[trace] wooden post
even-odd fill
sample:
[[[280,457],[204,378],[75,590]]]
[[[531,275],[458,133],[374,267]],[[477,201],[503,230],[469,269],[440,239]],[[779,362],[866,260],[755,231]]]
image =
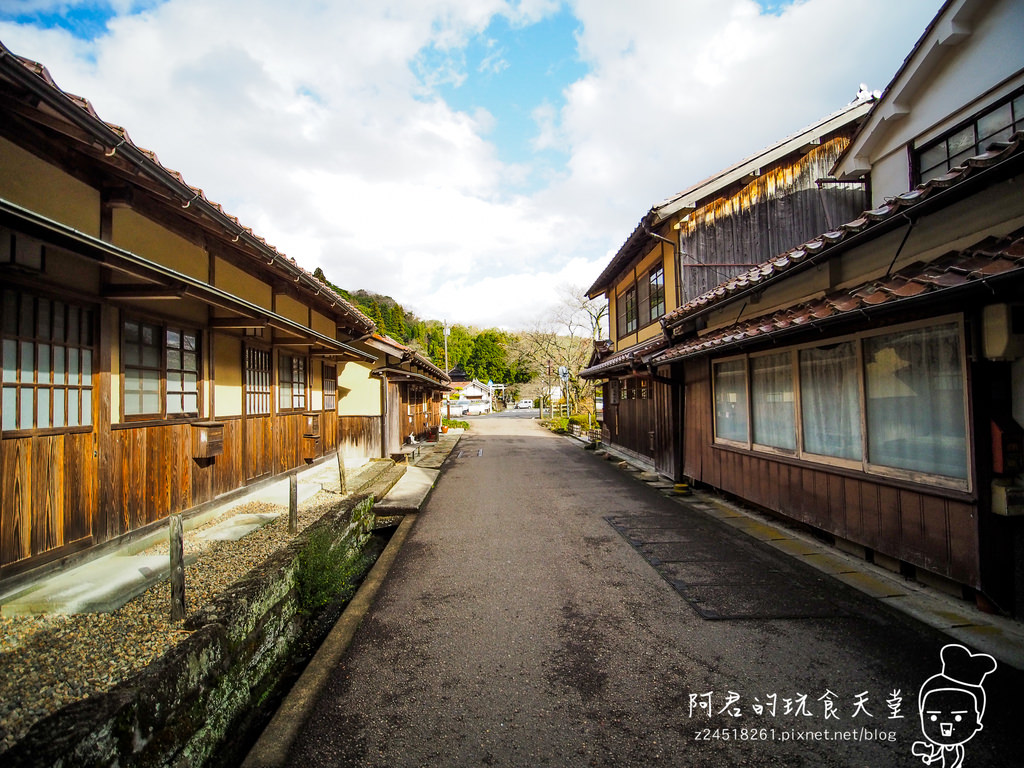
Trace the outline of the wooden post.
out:
[[[180,623],[185,617],[185,582],[183,548],[183,522],[180,514],[172,514],[169,518],[169,543],[170,565],[171,603],[171,621]]]
[[[340,491],[343,496],[348,494],[347,478],[342,451],[339,448],[338,455],[340,487]]]
[[[294,473],[289,476],[289,515],[288,532],[291,534],[297,534],[297,509],[298,505],[297,498],[297,477]]]

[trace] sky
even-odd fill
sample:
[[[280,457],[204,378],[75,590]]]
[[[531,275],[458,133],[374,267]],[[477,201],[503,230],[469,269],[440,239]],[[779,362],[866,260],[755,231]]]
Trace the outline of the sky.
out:
[[[61,89],[89,99],[102,120],[125,127],[135,144],[156,152],[161,162],[310,272],[319,267],[338,286],[389,295],[420,317],[485,328],[526,329],[544,319],[566,286],[589,287],[649,209],[662,200],[836,111],[854,99],[861,84],[884,89],[942,4],[934,0],[373,0],[0,0],[0,40],[16,54],[43,63]]]

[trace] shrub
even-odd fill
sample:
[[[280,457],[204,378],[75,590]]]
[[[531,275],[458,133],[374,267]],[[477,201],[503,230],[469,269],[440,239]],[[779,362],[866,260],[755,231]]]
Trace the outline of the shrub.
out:
[[[312,534],[305,549],[300,552],[297,577],[300,606],[307,612],[313,613],[338,600],[348,600],[354,593],[360,578],[367,569],[369,552],[352,552],[344,541],[335,543],[331,530],[322,528]]]
[[[550,422],[549,427],[554,433],[563,434],[569,432],[569,419],[565,417],[555,417]]]
[[[457,420],[444,418],[442,420],[442,425],[451,428],[460,428],[468,430],[470,426],[469,422],[461,420]]]

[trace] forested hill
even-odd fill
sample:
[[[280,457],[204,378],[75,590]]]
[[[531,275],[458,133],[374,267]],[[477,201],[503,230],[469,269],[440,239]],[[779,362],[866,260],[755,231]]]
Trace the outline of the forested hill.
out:
[[[460,365],[468,374],[484,382],[491,381],[511,384],[527,382],[533,377],[528,366],[521,356],[513,352],[516,340],[515,335],[496,329],[479,330],[459,325],[452,325],[448,339],[448,370]],[[379,331],[427,356],[438,367],[445,369],[444,322],[437,320],[424,320],[407,311],[393,298],[362,290],[348,291],[330,282],[318,267],[312,274],[357,307],[377,324]]]

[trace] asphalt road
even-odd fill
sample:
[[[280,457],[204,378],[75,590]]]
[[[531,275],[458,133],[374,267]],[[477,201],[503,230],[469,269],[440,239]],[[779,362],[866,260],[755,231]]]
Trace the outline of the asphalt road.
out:
[[[939,651],[948,639],[688,506],[666,497],[570,442],[511,414],[473,418],[359,631],[291,754],[294,766],[923,766],[912,745],[923,738],[916,697],[923,682],[940,671]],[[966,766],[1020,766],[1023,676],[1002,666],[985,680],[988,701],[983,730],[965,745]],[[675,551],[671,578],[659,557]],[[670,579],[699,585],[680,592]]]

